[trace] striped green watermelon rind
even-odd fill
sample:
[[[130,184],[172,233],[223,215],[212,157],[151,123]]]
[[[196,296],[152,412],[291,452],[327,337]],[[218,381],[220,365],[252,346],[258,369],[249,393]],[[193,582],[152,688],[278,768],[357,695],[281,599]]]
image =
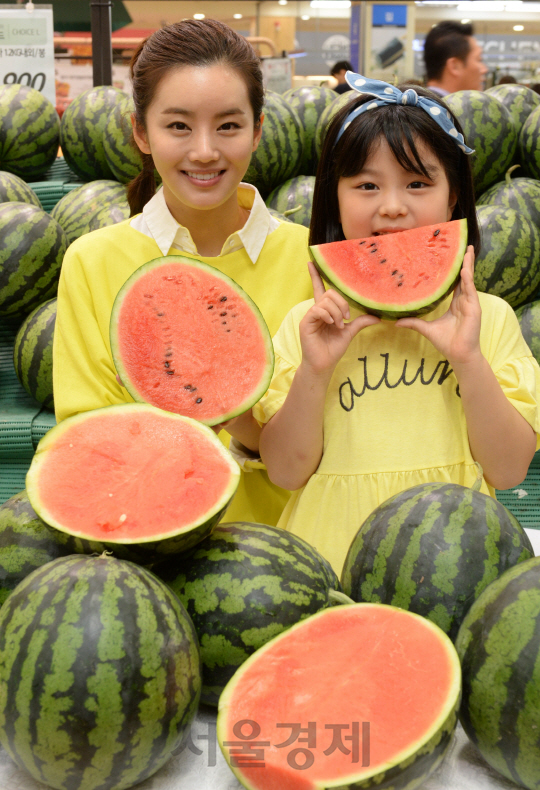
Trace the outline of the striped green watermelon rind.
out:
[[[329,590],[339,588],[339,580],[327,562],[316,550],[297,536],[276,527],[244,522],[218,524],[213,532],[188,555],[171,558],[158,566],[154,571],[179,597],[193,621],[200,643],[203,668],[203,686],[201,700],[204,704],[217,705],[221,692],[236,670],[251,654],[269,640],[295,623],[330,605]]]
[[[499,100],[509,111],[516,125],[519,132],[524,123],[533,110],[540,106],[540,96],[533,90],[523,85],[515,84],[504,84],[494,86],[486,90],[485,93],[493,96]]]
[[[89,232],[105,227],[122,222],[130,217],[130,208],[127,202],[113,203],[102,207],[90,220],[87,227]]]
[[[37,195],[25,181],[19,177],[7,171],[0,171],[0,203],[7,202],[24,202],[32,204],[41,209],[42,205]]]
[[[481,250],[475,261],[474,283],[479,291],[492,294],[502,298],[515,308],[533,299],[540,285],[540,234],[537,228],[522,212],[507,208],[501,205],[483,205],[478,207],[477,214],[481,237]]]
[[[322,147],[326,133],[334,117],[341,108],[345,106],[351,101],[358,98],[357,92],[351,90],[337,96],[332,103],[327,106],[321,114],[316,128],[313,145],[313,157],[315,164],[315,173],[316,171],[318,162],[320,158]]]
[[[77,541],[74,545],[74,551],[87,554],[97,549],[111,551],[117,557],[147,565],[151,565],[172,555],[190,550],[209,535],[226,511],[236,491],[240,475],[239,467],[211,429],[188,418],[176,414],[166,413],[170,419],[196,424],[199,431],[214,447],[217,455],[230,466],[230,478],[227,486],[209,511],[189,524],[185,524],[177,534],[166,533],[162,535],[150,533],[148,538],[118,538],[114,540],[99,541],[93,536],[85,534],[72,528],[61,512],[53,514],[44,502],[40,489],[40,471],[43,465],[48,463],[48,456],[53,452],[56,441],[62,439],[65,432],[87,420],[98,419],[119,413],[130,414],[135,422],[139,419],[144,420],[146,412],[166,414],[160,410],[147,404],[129,403],[100,409],[75,415],[63,421],[48,431],[39,442],[26,477],[26,490],[32,506],[41,518],[52,527],[73,537]]]
[[[60,126],[60,142],[66,163],[84,182],[100,179],[112,179],[113,175],[106,158],[103,143],[103,134],[110,115],[114,108],[126,94],[122,91],[111,86],[96,86],[82,93],[71,102],[63,113]]]
[[[243,180],[256,186],[264,200],[274,188],[285,181],[297,175],[300,169],[304,148],[303,127],[299,117],[295,110],[278,94],[267,92],[263,109],[264,117],[261,139],[257,148],[252,154],[250,164]]]
[[[59,790],[125,790],[155,773],[184,742],[197,710],[200,691],[200,658],[194,627],[178,599],[153,574],[138,566],[108,557],[73,556],[57,559],[33,572],[13,591],[0,611],[0,742],[17,765],[27,771],[37,781]]]
[[[0,607],[15,587],[35,569],[61,556],[65,556],[73,553],[70,543],[70,537],[51,528],[40,519],[31,506],[24,490],[0,505]]]
[[[51,211],[51,216],[58,221],[64,230],[70,244],[82,235],[96,228],[90,226],[95,220],[96,215],[105,210],[107,206],[115,206],[125,214],[128,210],[126,190],[124,185],[112,180],[104,179],[99,179],[82,185],[72,190],[61,198]]]
[[[17,376],[24,389],[41,404],[49,409],[54,410],[52,370],[54,326],[55,327],[57,300],[54,298],[46,302],[34,310],[24,321],[17,334],[14,347],[14,363]]]
[[[139,267],[126,281],[116,296],[111,313],[110,326],[110,340],[113,359],[118,374],[128,392],[135,401],[141,403],[149,403],[149,396],[135,380],[128,370],[122,357],[120,332],[121,328],[120,316],[125,298],[129,296],[131,288],[138,280],[155,271],[159,273],[160,268],[177,264],[181,266],[194,267],[211,276],[217,281],[221,281],[220,287],[226,286],[234,291],[251,312],[260,327],[265,351],[265,365],[256,387],[246,394],[241,402],[225,413],[217,414],[207,417],[200,417],[200,422],[210,426],[219,424],[242,414],[253,406],[267,390],[274,370],[274,354],[271,336],[263,316],[254,301],[238,284],[224,273],[200,260],[181,256],[168,255],[148,262]],[[204,359],[204,347],[200,346],[196,349],[199,362]],[[236,372],[231,368],[227,371],[232,376]],[[157,395],[154,406],[159,406]],[[197,380],[192,380],[192,385],[197,384]],[[215,354],[215,348],[209,351]],[[159,374],[164,373],[161,367]],[[179,338],[172,339],[178,342]],[[146,359],[144,364],[149,364]]]
[[[497,181],[501,180],[513,160],[518,141],[518,130],[509,110],[496,98],[481,91],[465,90],[444,96],[444,101],[457,118],[462,128],[467,145],[476,151],[470,158],[476,195],[480,194]]]
[[[476,206],[491,205],[501,205],[521,213],[530,220],[536,227],[540,227],[540,181],[525,177],[509,178],[508,174],[504,181],[496,183],[480,196],[476,202]]]
[[[56,109],[38,90],[20,85],[5,85],[0,85],[0,169],[11,172],[27,181],[36,181],[49,169],[56,159],[59,145],[60,123]]]
[[[454,641],[459,627],[472,603],[486,587],[509,568],[534,556],[534,551],[527,535],[515,517],[500,502],[484,494],[456,484],[428,483],[413,487],[391,498],[376,508],[361,527],[352,542],[345,561],[341,579],[344,592],[357,602],[378,602],[403,608],[425,617],[437,624]]]
[[[538,300],[524,305],[516,310],[516,316],[520,325],[522,335],[536,360],[540,365],[540,301]]]
[[[471,607],[460,629],[456,643],[463,669],[463,697],[460,712],[460,720],[467,734],[489,764],[502,775],[521,786],[536,790],[540,782],[540,753],[538,749],[538,732],[540,728],[540,710],[538,703],[540,688],[540,558],[536,557],[509,570],[489,586]]]
[[[116,179],[122,183],[128,183],[137,176],[142,169],[142,159],[138,148],[134,145],[132,132],[131,117],[135,110],[132,96],[125,96],[113,107],[103,133],[103,146],[106,159],[110,169]]]
[[[287,215],[287,217],[282,214],[274,209],[268,207],[268,210],[271,215],[282,222],[287,222],[292,223],[292,219],[291,219]]]
[[[0,316],[15,318],[22,318],[45,301],[56,294],[62,261],[68,245],[66,234],[54,218],[35,206],[25,203],[8,202],[0,205]]]
[[[353,767],[349,776],[342,776],[323,786],[340,790],[418,790],[441,764],[451,745],[457,724],[461,687],[461,676],[458,658],[452,644],[436,625],[422,618],[426,625],[437,632],[437,636],[444,641],[453,670],[453,679],[445,706],[440,712],[424,742],[415,744],[396,763],[388,765],[386,770],[360,769],[355,776]],[[246,790],[272,790],[276,787],[294,788],[298,785],[285,784],[285,777],[278,774],[279,785],[275,783],[276,777],[272,775],[267,785],[264,780],[264,767],[260,768],[261,781],[254,784],[231,760],[230,750],[227,746],[230,733],[227,728],[227,718],[236,689],[242,684],[244,674],[255,663],[264,660],[275,644],[280,640],[286,641],[289,635],[297,633],[317,619],[323,622],[325,618],[334,616],[349,609],[350,604],[332,609],[323,609],[306,619],[292,626],[288,630],[272,639],[246,660],[226,686],[220,698],[217,723],[217,736],[220,747],[232,771]],[[297,786],[305,790],[322,790],[323,784],[314,784],[308,780]],[[332,688],[336,681],[336,677],[328,679],[328,697],[332,696]],[[373,606],[388,608],[381,604],[354,604],[353,606],[366,607]],[[409,611],[408,616],[418,617]],[[295,655],[291,650],[291,661]]]
[[[521,163],[525,174],[536,179],[540,179],[540,106],[533,110],[523,124],[519,138],[519,160]]]
[[[443,282],[426,298],[419,300],[405,302],[397,308],[395,304],[372,300],[354,290],[339,277],[325,257],[325,248],[350,242],[337,242],[319,245],[310,245],[309,250],[310,256],[320,274],[330,287],[336,289],[352,306],[364,308],[368,313],[376,315],[389,320],[394,320],[408,316],[420,316],[431,312],[455,287],[459,279],[464,256],[467,246],[468,239],[467,222],[465,218],[448,222],[440,225],[452,225],[458,227],[458,242],[457,251],[453,260],[448,262],[447,274]],[[365,238],[366,245],[379,243],[383,239],[391,239],[391,236]],[[413,229],[395,235],[413,234],[417,229]],[[390,254],[382,261],[390,266]],[[411,245],[414,252],[418,247],[418,240]],[[397,267],[401,263],[397,259],[394,263]],[[434,225],[429,227],[438,228]]]
[[[285,91],[282,96],[296,111],[302,123],[304,131],[304,152],[299,173],[301,175],[314,176],[316,172],[318,159],[315,149],[315,137],[318,120],[323,112],[336,98],[336,93],[331,89],[321,86],[303,86]]]
[[[287,217],[294,222],[309,228],[310,224],[315,180],[315,176],[298,176],[287,181],[272,191],[266,200],[267,206],[282,214],[287,211],[291,212]]]

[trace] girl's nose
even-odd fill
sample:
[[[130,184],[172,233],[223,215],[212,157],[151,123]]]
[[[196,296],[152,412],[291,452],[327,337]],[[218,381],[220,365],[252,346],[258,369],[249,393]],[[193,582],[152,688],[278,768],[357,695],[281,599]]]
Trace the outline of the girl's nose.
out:
[[[214,147],[211,134],[202,131],[193,136],[193,144],[189,154],[190,161],[209,162],[219,160],[219,153]]]
[[[382,199],[379,208],[379,214],[382,216],[387,216],[391,218],[395,218],[399,216],[403,216],[407,214],[407,206],[399,192],[392,190],[382,196]]]

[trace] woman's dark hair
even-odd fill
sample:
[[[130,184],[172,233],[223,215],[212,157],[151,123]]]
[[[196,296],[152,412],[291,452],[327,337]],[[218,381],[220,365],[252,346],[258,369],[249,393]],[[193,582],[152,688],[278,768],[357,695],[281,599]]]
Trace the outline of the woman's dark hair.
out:
[[[238,71],[245,81],[255,121],[255,127],[259,126],[264,100],[264,91],[260,61],[249,42],[227,25],[217,20],[209,19],[201,20],[185,19],[180,22],[169,25],[155,32],[141,43],[133,55],[130,65],[130,71],[135,109],[135,124],[141,128],[145,129],[147,111],[162,78],[170,71],[186,66],[209,66],[218,62]],[[155,193],[154,163],[151,155],[140,152],[143,164],[142,172],[128,185],[127,193],[132,216],[138,214]],[[132,144],[138,149],[133,139]]]
[[[367,101],[373,101],[373,97],[362,94],[339,110],[327,131],[318,167],[314,192],[309,241],[310,245],[345,240],[339,218],[339,210],[337,189],[340,178],[354,177],[362,170],[371,152],[381,138],[385,139],[399,164],[408,172],[429,177],[417,149],[417,143],[421,142],[431,150],[443,166],[451,192],[457,200],[451,219],[467,218],[468,236],[477,256],[480,249],[480,237],[476,214],[472,176],[469,157],[462,152],[454,140],[421,107],[408,105],[385,105],[362,113],[354,119],[336,143],[337,136],[346,117],[353,109]],[[448,108],[429,91],[415,86],[418,95],[435,100],[446,112]],[[458,120],[450,113],[456,129],[462,133]],[[399,88],[405,91],[408,86],[404,85]]]

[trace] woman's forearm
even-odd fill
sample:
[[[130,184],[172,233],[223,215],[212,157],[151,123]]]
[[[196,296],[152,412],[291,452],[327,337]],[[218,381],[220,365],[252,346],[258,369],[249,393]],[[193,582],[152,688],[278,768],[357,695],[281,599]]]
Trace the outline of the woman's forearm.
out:
[[[263,428],[260,439],[260,449],[261,457],[267,468],[269,477],[273,483],[289,490],[295,490],[305,485],[318,466],[323,452],[323,425],[325,398],[332,371],[322,373],[315,373],[302,363],[295,375],[284,405]]]
[[[536,448],[536,434],[530,425],[506,398],[487,360],[483,356],[471,363],[452,366],[459,382],[460,393],[466,418],[470,446],[473,457],[482,466],[486,480],[495,488],[504,489],[518,485],[525,477]]]

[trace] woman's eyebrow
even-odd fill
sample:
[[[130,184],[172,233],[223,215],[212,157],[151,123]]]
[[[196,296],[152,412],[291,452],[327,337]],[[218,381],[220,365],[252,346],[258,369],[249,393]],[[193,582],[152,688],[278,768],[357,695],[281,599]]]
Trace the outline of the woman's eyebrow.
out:
[[[180,107],[171,107],[163,110],[161,114],[166,115],[179,115],[192,116],[196,113]],[[245,111],[240,108],[231,108],[224,111],[215,114],[214,118],[220,118],[225,117],[231,115],[245,115]]]

